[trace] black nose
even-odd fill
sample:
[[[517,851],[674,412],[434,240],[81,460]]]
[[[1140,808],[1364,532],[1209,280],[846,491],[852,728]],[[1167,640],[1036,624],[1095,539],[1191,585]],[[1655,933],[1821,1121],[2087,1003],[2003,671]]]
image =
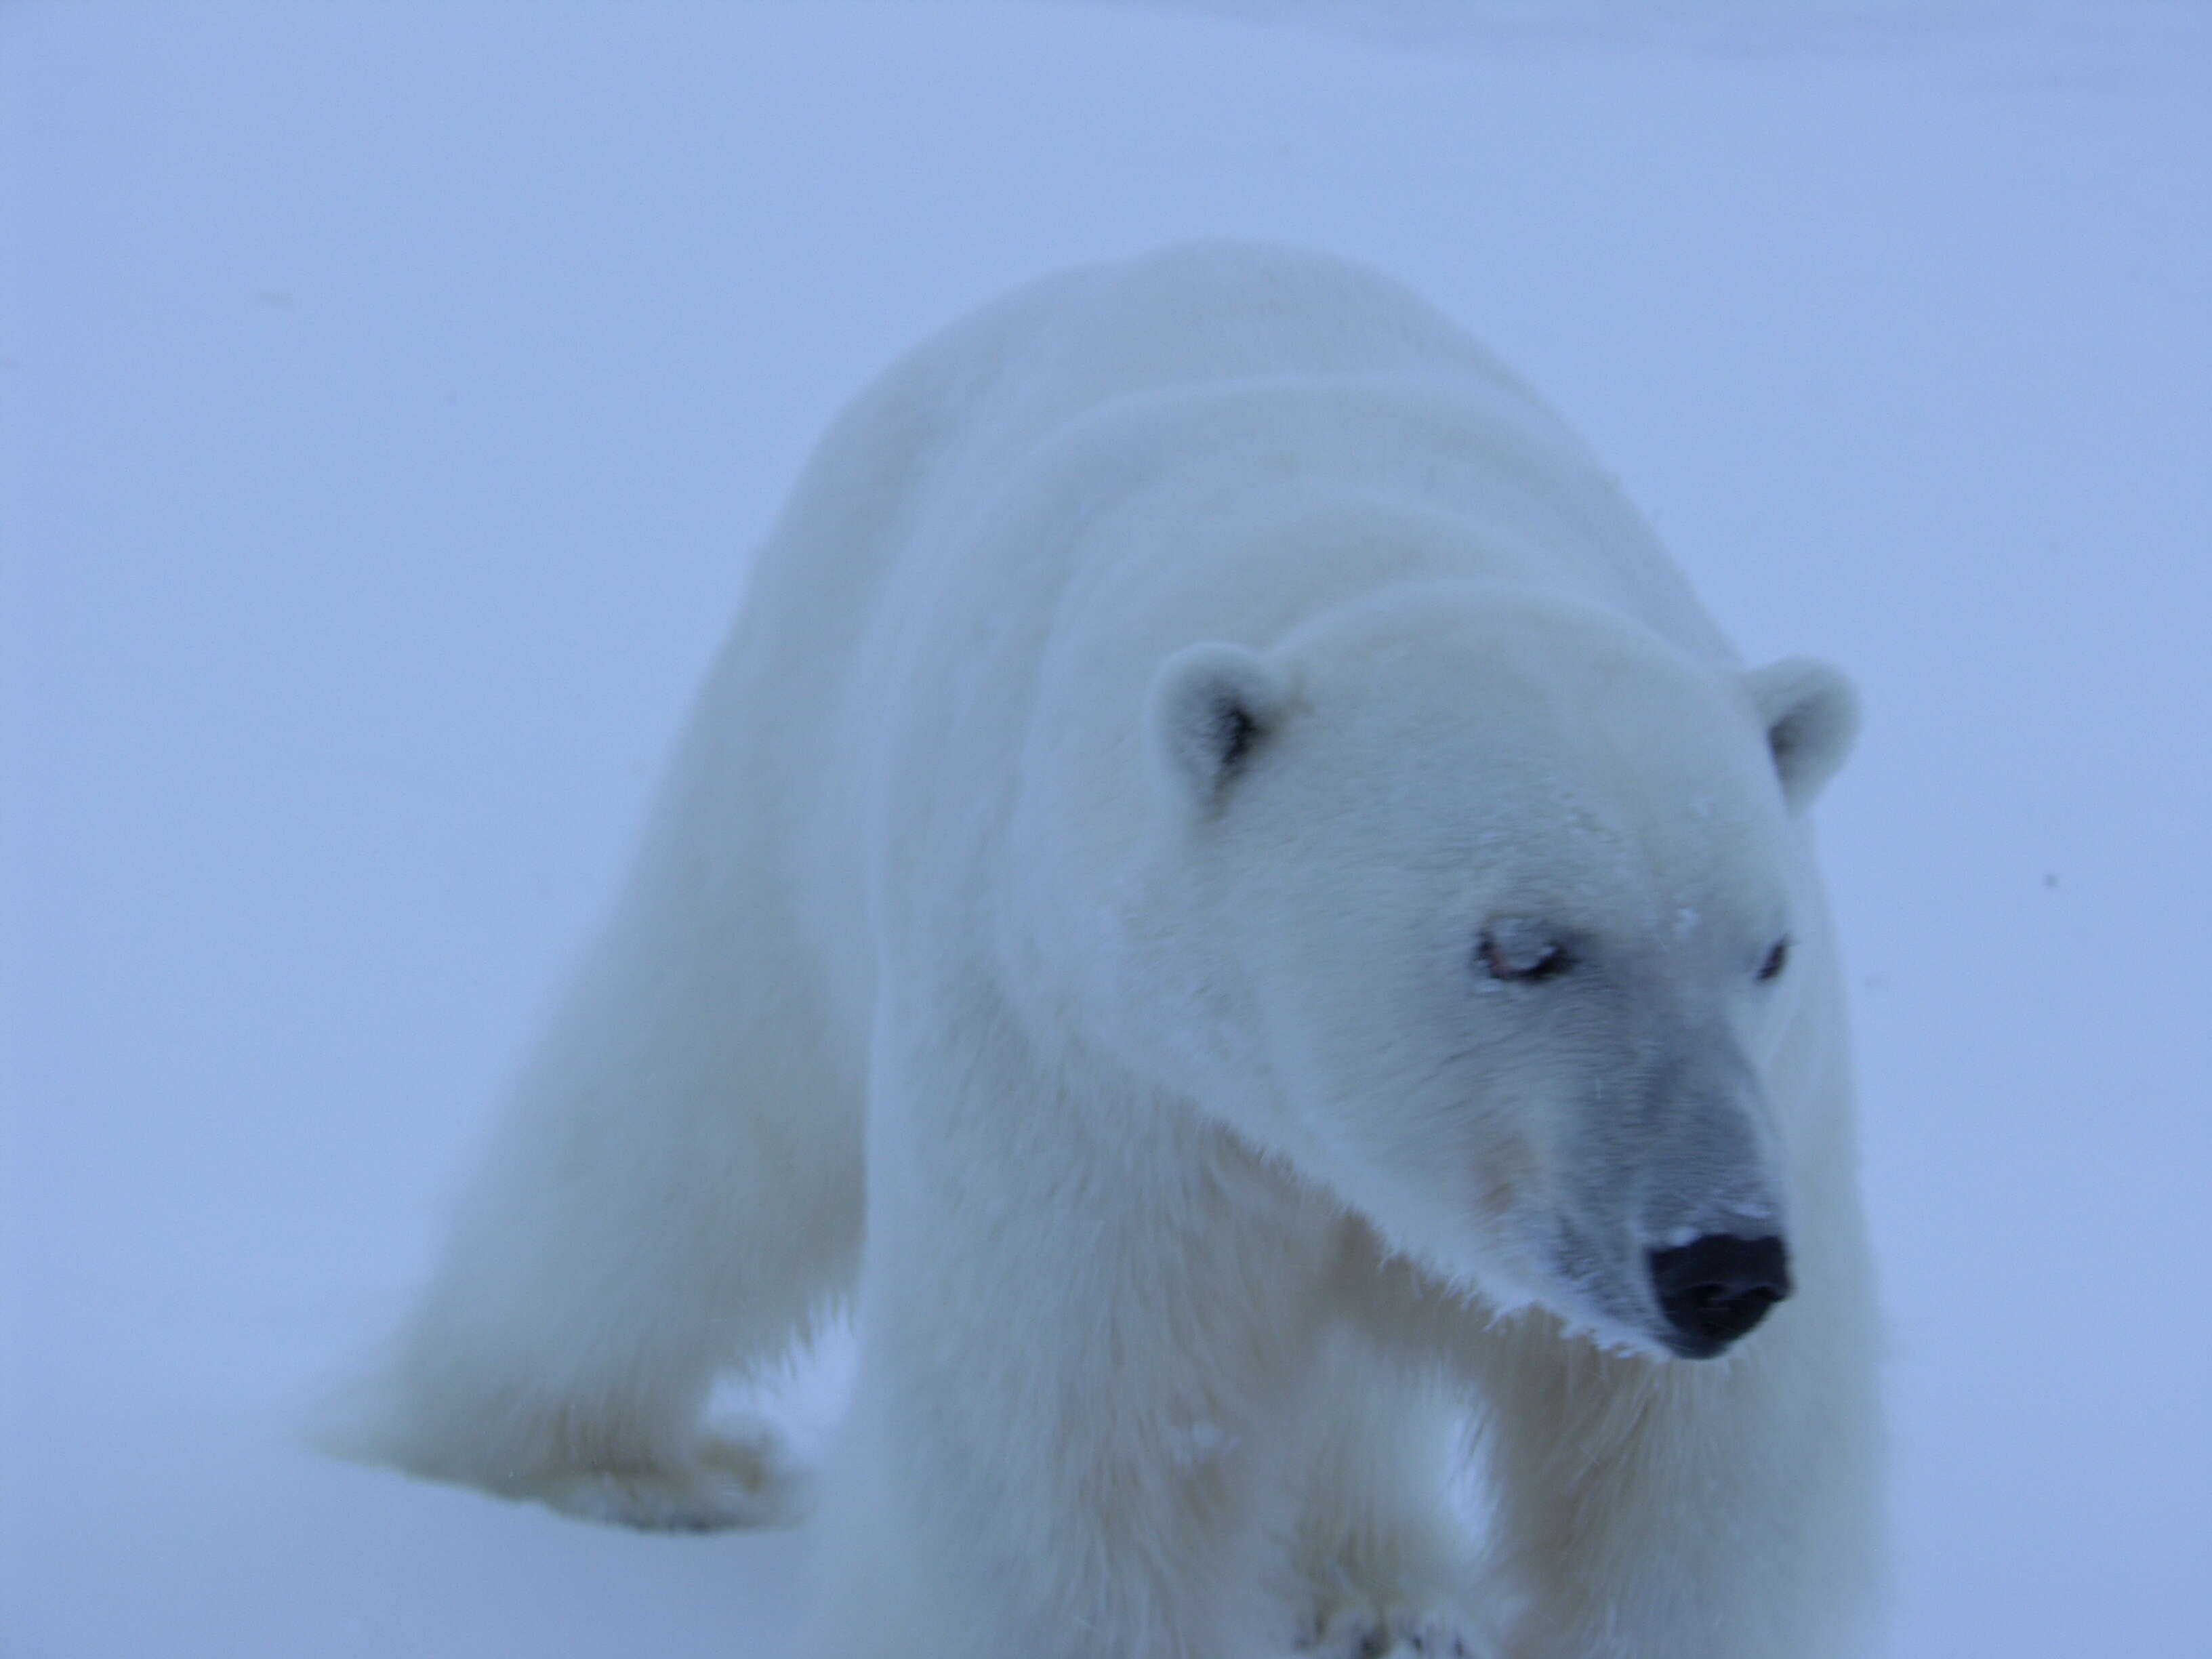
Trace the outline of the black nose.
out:
[[[1682,1247],[1650,1252],[1650,1272],[1662,1309],[1672,1329],[1665,1340],[1678,1356],[1689,1358],[1713,1358],[1753,1329],[1773,1304],[1790,1295],[1791,1288],[1785,1246],[1778,1236],[1749,1239],[1727,1235],[1706,1235]]]

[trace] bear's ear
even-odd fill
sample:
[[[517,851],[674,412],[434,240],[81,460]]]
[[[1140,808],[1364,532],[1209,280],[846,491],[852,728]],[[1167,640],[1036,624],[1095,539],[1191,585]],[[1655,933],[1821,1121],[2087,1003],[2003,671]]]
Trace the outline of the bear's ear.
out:
[[[1186,647],[1168,659],[1155,675],[1147,703],[1147,742],[1156,763],[1172,788],[1199,810],[1212,806],[1258,746],[1267,739],[1290,702],[1290,690],[1279,670],[1243,646],[1206,641]]]
[[[1859,701],[1852,684],[1839,671],[1818,659],[1793,656],[1746,673],[1743,681],[1766,733],[1767,742],[1787,799],[1793,811],[1804,810],[1848,756],[1859,725]]]

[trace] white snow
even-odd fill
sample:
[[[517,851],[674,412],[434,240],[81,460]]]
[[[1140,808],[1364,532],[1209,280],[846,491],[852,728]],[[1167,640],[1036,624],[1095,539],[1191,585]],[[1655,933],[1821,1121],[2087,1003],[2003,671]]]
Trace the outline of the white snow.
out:
[[[1897,1659],[2200,1654],[2212,1625],[2212,1115],[2206,969],[2212,684],[2212,13],[2189,3],[1737,5],[1224,0],[1212,6],[526,4],[461,7],[15,5],[0,10],[0,695],[6,702],[0,1218],[0,1651],[9,1658],[781,1653],[800,1540],[633,1536],[310,1456],[289,1438],[294,1403],[407,1285],[486,1099],[618,865],[653,768],[740,588],[745,556],[822,423],[869,372],[954,313],[1048,266],[1200,233],[1261,234],[1358,256],[1413,283],[1513,360],[1614,466],[1750,653],[1818,650],[1856,672],[1869,706],[1862,750],[1820,808],[1856,988],[1871,1195],[1896,1331]]]

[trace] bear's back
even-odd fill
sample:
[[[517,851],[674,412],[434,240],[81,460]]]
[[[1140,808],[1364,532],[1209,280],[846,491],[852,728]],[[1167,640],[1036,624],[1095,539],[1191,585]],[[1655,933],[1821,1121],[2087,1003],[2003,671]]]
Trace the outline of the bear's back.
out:
[[[1019,289],[939,337],[952,357],[994,364],[991,404],[977,435],[1011,452],[1047,441],[1070,424],[1119,399],[1260,382],[1356,380],[1436,381],[1512,400],[1547,420],[1539,400],[1508,370],[1415,295],[1370,270],[1324,256],[1255,244],[1206,241],[1174,246],[1136,259],[1084,268]]]
[[[942,544],[964,536],[1054,442],[1117,405],[1260,386],[1357,381],[1434,386],[1443,395],[1473,395],[1548,432],[1559,424],[1522,384],[1449,321],[1401,287],[1358,266],[1322,256],[1254,244],[1206,241],[1047,276],[989,303],[915,347],[879,374],[830,426],[749,573],[745,605],[709,694],[772,711],[752,763],[802,793],[876,622],[896,568],[941,556]],[[1048,589],[1057,574],[1030,573]]]
[[[808,586],[835,588],[848,598],[877,590],[883,563],[910,545],[916,526],[964,519],[978,492],[996,490],[1033,455],[1097,412],[1121,401],[1272,383],[1393,382],[1473,396],[1571,442],[1550,412],[1520,380],[1449,321],[1403,288],[1360,267],[1323,256],[1255,244],[1201,241],[1132,259],[1087,266],[1036,280],[957,322],[902,356],[869,386],[825,434],[763,556],[759,580],[788,561],[809,565]]]

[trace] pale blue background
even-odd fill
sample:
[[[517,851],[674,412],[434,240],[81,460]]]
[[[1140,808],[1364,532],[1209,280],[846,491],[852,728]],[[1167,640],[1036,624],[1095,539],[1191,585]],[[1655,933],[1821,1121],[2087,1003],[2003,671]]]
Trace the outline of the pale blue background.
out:
[[[826,417],[895,350],[1023,276],[1193,233],[1260,233],[1353,254],[1406,277],[1502,350],[1591,438],[1752,655],[1817,649],[1858,674],[1870,709],[1863,751],[1820,812],[1856,985],[1874,1208],[1893,1320],[1899,1559],[1894,1659],[2212,1656],[2212,1105],[2207,1093],[2207,741],[2212,735],[2212,15],[2185,3],[1577,5],[1250,3],[0,8],[0,375],[7,1046],[0,1218],[0,1651],[11,1658],[779,1653],[799,1540],[641,1538],[308,1457],[285,1437],[289,1404],[404,1288],[488,1097],[617,866],[664,744],[731,611],[750,545]]]

